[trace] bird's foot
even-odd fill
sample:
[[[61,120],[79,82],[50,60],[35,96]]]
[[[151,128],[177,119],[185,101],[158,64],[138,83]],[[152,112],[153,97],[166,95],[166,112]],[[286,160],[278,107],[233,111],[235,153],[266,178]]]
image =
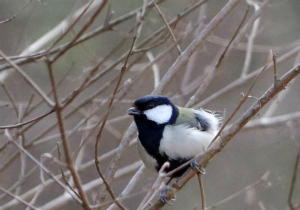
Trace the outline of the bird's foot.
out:
[[[172,206],[172,203],[170,203],[170,200],[175,201],[176,197],[175,195],[175,191],[174,188],[167,186],[163,189],[162,190],[160,196],[160,201],[169,205]]]
[[[199,165],[195,159],[191,164],[190,164],[193,169],[197,170],[198,173],[205,174],[205,169],[203,167],[199,167]]]

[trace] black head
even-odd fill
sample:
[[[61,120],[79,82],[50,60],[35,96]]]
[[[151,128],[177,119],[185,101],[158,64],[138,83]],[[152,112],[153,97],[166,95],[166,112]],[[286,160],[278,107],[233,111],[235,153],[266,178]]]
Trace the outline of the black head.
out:
[[[137,118],[144,118],[151,121],[155,122],[158,124],[174,124],[178,115],[178,109],[167,97],[161,96],[149,95],[144,97],[143,97],[135,101],[132,108],[128,109],[128,114],[134,116],[136,121]]]

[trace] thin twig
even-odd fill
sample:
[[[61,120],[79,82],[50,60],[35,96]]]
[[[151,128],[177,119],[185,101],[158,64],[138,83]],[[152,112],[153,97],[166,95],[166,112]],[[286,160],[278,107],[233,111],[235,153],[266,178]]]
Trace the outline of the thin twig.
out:
[[[199,95],[203,92],[211,81],[215,73],[220,67],[231,44],[234,40],[238,34],[241,28],[245,21],[249,11],[249,9],[247,9],[243,18],[237,29],[226,47],[225,48],[223,52],[219,51],[221,52],[221,56],[217,55],[218,60],[217,61],[212,68],[205,70],[206,76],[204,76],[204,77],[200,83],[201,84],[198,89],[194,94],[189,100],[186,104],[185,107],[192,107],[196,102],[197,104]],[[215,62],[215,61],[216,60],[212,61]]]
[[[154,0],[152,0],[152,1],[159,13],[167,27],[170,33],[171,34],[173,39],[176,44],[177,48],[179,52],[180,55],[182,52],[182,51],[178,43],[178,41],[173,32],[173,31],[168,23],[168,22],[162,12],[158,6],[155,2]]]
[[[112,28],[125,21],[135,16],[136,16],[136,14],[140,12],[141,8],[138,8],[122,16],[111,21],[110,21],[109,25],[104,25],[98,28],[93,31],[88,33],[77,40],[72,46],[73,47],[100,34],[101,33],[111,30]],[[31,62],[42,57],[56,53],[65,47],[68,44],[66,44],[55,48],[50,52],[47,55],[44,50],[30,56],[26,56],[22,60],[22,56],[18,56],[15,58],[20,60],[15,62],[17,63],[15,64],[22,65]],[[169,23],[169,25],[175,24],[179,19],[181,19],[190,13],[203,4],[209,0],[203,0],[203,1],[195,3],[194,5],[190,6],[172,20]],[[153,36],[157,36],[159,34],[164,30],[166,26],[163,26],[155,32],[149,37],[144,41],[140,44],[144,44],[148,42]],[[33,51],[40,47],[39,43],[33,44],[34,45],[38,45],[38,47],[34,46],[29,46],[26,50],[22,51],[26,54],[27,54]],[[10,65],[7,65],[3,64],[5,65],[0,65],[0,71],[6,69],[10,68]],[[147,4],[147,9],[151,9],[154,6],[152,2],[151,2]],[[157,4],[161,3],[166,0],[160,0],[156,2]],[[46,38],[42,37],[41,40],[45,39]],[[14,59],[14,57],[11,58]]]
[[[130,49],[127,57],[123,66],[116,86],[112,96],[108,107],[108,111],[103,120],[102,123],[101,127],[97,135],[95,146],[95,164],[99,175],[103,180],[105,184],[108,191],[113,199],[114,200],[116,200],[116,198],[109,184],[104,176],[101,171],[98,159],[98,147],[102,133],[103,130],[107,120],[109,113],[109,111],[113,103],[118,90],[122,79],[127,69],[127,63],[132,50],[136,40],[136,37],[134,37],[132,45]],[[121,209],[125,209],[117,200],[116,203]]]
[[[247,8],[247,9],[243,17],[243,18],[234,34],[230,40],[228,44],[224,50],[217,63],[215,67],[217,70],[220,67],[225,56],[232,43],[235,39],[240,31],[247,17],[249,12],[249,8]]]
[[[256,37],[260,22],[260,17],[259,17],[254,21],[250,35],[248,39],[246,54],[243,68],[241,73],[241,77],[243,77],[248,73],[250,66],[252,58],[253,50],[253,46],[255,38]],[[246,2],[250,5],[254,7],[256,13],[260,8],[260,5],[258,1],[254,0],[246,0]]]
[[[54,46],[62,40],[72,29],[78,22],[88,10],[90,7],[93,2],[94,4],[94,0],[90,0],[89,4],[88,2],[87,4],[77,17],[75,19],[65,31],[64,29],[64,31],[60,36],[50,47],[47,51],[46,53],[47,53],[52,50]]]
[[[6,194],[17,200],[21,203],[22,203],[28,207],[29,207],[34,210],[38,210],[39,209],[35,207],[18,196],[13,194],[0,186],[0,191],[1,191]]]
[[[29,109],[29,104],[24,115],[24,117],[27,116],[34,110],[39,106],[42,104],[43,100],[41,100],[39,101]],[[59,81],[57,84],[57,88],[58,87],[62,84],[63,84],[64,81],[71,71],[73,67],[74,63],[75,62],[73,62],[68,70],[64,75]],[[50,96],[53,92],[52,90],[48,92],[47,95],[48,96]]]
[[[277,100],[272,101],[268,107],[267,111],[264,113],[263,117],[268,117],[272,116],[274,112],[275,112],[279,105],[278,101],[279,102],[284,100],[284,99],[288,94],[291,88],[291,84],[295,83],[296,80],[293,80],[290,85],[289,85],[284,93],[282,92],[278,94],[277,99]],[[297,65],[300,61],[300,53],[298,52],[295,58],[293,66]],[[276,66],[277,64],[277,58],[276,60]],[[273,61],[273,65],[275,64]]]
[[[243,189],[237,192],[222,200],[216,203],[211,206],[207,207],[206,210],[213,209],[214,209],[223,204],[227,202],[244,193],[247,192],[252,189],[264,183],[268,182],[269,177],[270,175],[270,171],[267,171],[259,180],[255,182],[250,185],[249,185]]]
[[[78,32],[72,40],[72,41],[67,44],[51,61],[51,63],[53,63],[60,57],[69,49],[72,47],[72,46],[81,36],[91,25],[95,20],[96,18],[101,12],[105,6],[107,2],[107,0],[102,0],[102,1],[97,9],[93,15],[88,19],[87,23],[85,23],[81,30]]]
[[[260,8],[256,11],[255,12],[249,19],[245,24],[240,31],[240,32],[232,43],[230,49],[228,51],[227,56],[229,55],[232,49],[236,48],[241,41],[241,40],[246,34],[253,25],[256,20],[260,17],[262,11],[268,6],[269,0],[264,0],[260,6]]]
[[[292,177],[290,188],[288,199],[288,202],[291,210],[296,210],[296,205],[293,204],[293,199],[294,191],[296,184],[297,179],[298,171],[300,160],[300,148],[299,146],[298,150],[295,163]]]
[[[22,194],[20,197],[24,199],[28,199],[29,197],[33,196],[40,186],[46,187],[56,182],[54,180],[50,178],[43,183],[37,186]],[[94,166],[94,160],[91,160],[86,163],[82,164],[78,169],[79,172],[86,171],[84,170],[89,170],[90,167]],[[103,161],[111,157],[115,154],[116,150],[117,149],[112,149],[112,150],[98,157],[99,161]],[[28,177],[33,173],[34,173],[38,166],[35,166],[26,174],[24,178]],[[15,201],[12,201],[7,203],[6,207],[9,208],[13,205],[17,205]],[[136,140],[132,140],[129,146],[132,146],[136,144]],[[65,174],[66,178],[67,177],[71,175],[70,171],[66,171]],[[55,176],[57,179],[61,179],[63,175],[59,174]],[[10,188],[10,191],[14,190],[17,185],[18,187],[18,184],[15,184],[14,186]],[[140,161],[135,163],[139,166],[137,166],[135,167],[139,167],[141,166],[141,162]],[[116,178],[121,177],[118,175],[120,175],[119,171],[117,171],[116,176]],[[126,171],[126,167],[122,169],[119,170],[122,171]],[[5,197],[5,195],[1,195],[0,198],[1,199]],[[54,148],[51,153],[56,151]],[[22,182],[18,183],[21,184]],[[71,199],[71,198],[72,197],[68,198]]]
[[[73,192],[79,199],[81,199],[80,196],[70,184],[67,179],[62,168],[60,166],[60,170],[61,172],[62,178],[66,184]],[[60,150],[59,143],[57,143],[57,150],[58,156],[58,160],[61,161],[61,154]]]
[[[16,18],[18,14],[28,6],[32,1],[33,0],[29,0],[26,4],[25,2],[25,5],[11,17],[5,20],[1,21],[0,20],[0,24],[4,24],[11,21]]]
[[[79,87],[74,90],[71,94],[70,97],[69,95],[65,101],[63,101],[63,109],[71,103],[82,91],[92,84],[91,80],[95,75],[100,66],[104,64],[106,60],[119,50],[122,46],[124,44],[125,44],[126,39],[124,38],[104,57],[97,65],[90,70],[89,75],[79,86]],[[105,75],[108,71],[107,72],[103,71],[101,75],[101,76],[98,77],[98,79]],[[95,79],[94,81],[96,81]]]
[[[43,209],[49,209],[54,208],[54,210],[57,206],[58,205],[66,204],[67,203],[71,200],[69,196],[62,195],[52,200],[41,207]],[[115,174],[116,178],[120,178],[126,175],[130,174],[138,169],[142,164],[141,160],[136,162],[128,166],[122,168],[118,170],[119,171]],[[91,181],[83,185],[83,189],[87,192],[93,190],[93,191],[103,185],[103,180],[99,177],[100,178]],[[114,201],[112,200],[99,205],[97,205],[92,208],[97,208],[110,205],[114,203]],[[122,200],[127,198],[128,196],[127,197],[123,197],[118,200],[118,202],[120,202],[119,200]]]
[[[29,112],[29,107],[30,109],[31,104],[33,101],[35,95],[33,94],[31,94],[31,96],[24,111],[24,113],[22,117],[22,122],[23,120],[26,116],[28,116]]]
[[[274,84],[278,83],[277,82],[277,69],[276,56],[273,52],[272,50],[272,58],[273,62],[274,76]]]
[[[197,173],[198,179],[200,190],[201,196],[202,210],[205,210],[206,208],[205,193],[204,191],[203,178],[201,173]]]
[[[5,84],[1,83],[1,85],[5,92],[9,98],[9,99],[11,102],[16,113],[17,120],[19,118],[19,114],[16,102],[14,97],[12,93],[6,88]]]
[[[155,64],[153,64],[152,68],[153,72],[154,84],[154,88],[157,87],[158,83],[159,85],[160,77],[160,71],[158,66],[155,62]],[[153,55],[149,50],[146,54],[150,62],[154,61],[154,57]]]
[[[14,63],[0,50],[0,54],[4,60],[5,60],[9,63],[11,67],[15,69],[25,80],[37,93],[37,94],[41,96],[47,104],[51,107],[55,106],[54,105],[53,101],[51,101],[48,97],[42,90],[27,74],[18,66]]]
[[[263,117],[258,119],[254,119],[247,123],[244,129],[262,128],[274,126],[285,124],[289,121],[292,120],[299,119],[300,117],[300,112],[298,111],[299,112],[294,112],[282,115],[270,117]]]
[[[258,68],[258,69],[248,74],[244,77],[243,78],[241,77],[232,82],[220,90],[212,94],[211,95],[194,106],[195,109],[199,109],[201,107],[217,98],[222,95],[226,93],[234,88],[243,84],[249,80],[250,79],[256,76],[261,70],[261,68]],[[292,50],[279,57],[277,60],[277,64],[278,64],[289,58],[300,51],[300,46],[297,46]],[[268,69],[273,66],[273,63],[271,63],[267,69]]]
[[[117,76],[108,82],[104,85],[98,90],[91,95],[89,96],[79,104],[72,110],[67,113],[64,117],[66,119],[73,115],[73,114],[77,112],[77,110],[87,104],[91,101],[97,96],[103,92],[112,84],[118,79],[118,76]],[[89,77],[82,82],[82,84],[77,89],[73,91],[72,95],[71,95],[62,103],[63,109],[73,101],[78,94],[82,91],[85,86],[85,84],[89,81]],[[91,71],[90,76],[93,76],[94,73],[105,60],[119,47],[123,44],[122,40],[120,43],[116,45],[108,55],[98,64]],[[36,136],[33,140],[28,143],[31,144],[41,138],[57,126],[57,123],[54,123],[39,135]],[[29,129],[36,123],[40,120],[38,118],[36,121],[29,126],[23,129],[20,133],[23,133]],[[58,82],[57,86],[60,84]]]
[[[18,123],[14,125],[0,126],[0,129],[9,129],[18,128],[31,123],[37,121],[38,121],[49,115],[55,111],[53,109],[49,111],[44,114],[41,115],[28,121],[20,123]]]
[[[68,167],[72,175],[75,185],[78,190],[80,197],[82,201],[82,205],[85,210],[90,210],[89,204],[85,193],[82,188],[82,185],[77,172],[74,167],[73,159],[72,158],[70,153],[69,144],[66,136],[65,131],[63,120],[61,112],[61,106],[60,106],[56,88],[56,86],[52,69],[52,64],[49,62],[47,62],[48,70],[52,87],[55,101],[55,110],[57,117],[60,132],[64,151]]]
[[[277,53],[283,53],[288,51],[292,49],[296,46],[299,45],[299,40],[296,40],[289,43],[282,45],[264,45],[254,44],[253,47],[253,52],[257,53],[268,54],[270,49],[272,49]],[[214,44],[214,45],[226,47],[229,41],[228,39],[214,35],[212,35],[207,38],[207,42]],[[233,49],[242,51],[246,51],[247,47],[247,43],[241,42],[240,42],[236,44]]]
[[[166,168],[170,167],[170,163],[169,162],[165,162],[160,169],[158,173],[157,179],[155,181],[152,186],[152,189],[156,189],[153,191],[155,192],[149,191],[142,201],[137,209],[139,210],[146,209],[152,201],[154,198],[161,190],[165,185],[163,182],[165,174],[165,172],[164,172]]]
[[[122,192],[118,197],[117,199],[124,198],[122,197],[127,197],[137,183],[138,181],[141,177],[145,171],[146,170],[146,166],[143,164],[136,173],[132,176],[131,180],[130,180],[125,188]],[[109,208],[106,209],[108,210],[113,210],[117,208],[116,204],[112,204]]]
[[[31,205],[33,205],[36,201],[38,197],[42,192],[43,190],[43,186],[40,186],[37,190],[35,194],[30,202]],[[32,209],[28,206],[25,210],[30,210]]]
[[[13,139],[9,133],[8,130],[5,130],[5,135],[8,137],[9,141],[13,143],[18,149],[24,153],[36,164],[40,167],[42,171],[46,173],[57,183],[65,190],[71,195],[71,197],[79,203],[81,203],[81,201],[77,199],[79,198],[73,196],[73,192],[70,191],[59,179],[55,176],[44,166],[35,158],[27,151],[17,143]]]
[[[179,56],[162,79],[160,83],[156,89],[151,93],[153,94],[161,94],[164,88],[170,81],[179,70],[180,69],[187,63],[191,55],[203,44],[205,40],[211,33],[224,19],[235,7],[241,0],[232,0],[227,3],[215,17],[206,26],[202,31],[202,33],[197,36],[187,48]]]
[[[236,114],[243,104],[245,103],[249,96],[252,89],[253,88],[256,81],[259,77],[261,74],[261,73],[265,71],[269,65],[271,61],[270,60],[270,56],[269,54],[269,58],[266,64],[261,70],[259,74],[257,74],[249,88],[246,94],[243,94],[243,96],[240,102],[236,108],[226,121],[221,127],[220,129],[214,138],[211,142],[209,146],[210,147],[214,142],[221,134],[226,126]]]

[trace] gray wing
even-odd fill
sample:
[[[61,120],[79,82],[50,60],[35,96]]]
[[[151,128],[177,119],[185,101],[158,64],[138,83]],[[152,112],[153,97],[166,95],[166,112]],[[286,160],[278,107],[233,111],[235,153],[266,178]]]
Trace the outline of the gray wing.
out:
[[[197,128],[202,131],[207,131],[210,127],[210,123],[209,125],[208,119],[207,119],[202,115],[199,113],[195,113],[195,116],[198,122],[198,124]]]

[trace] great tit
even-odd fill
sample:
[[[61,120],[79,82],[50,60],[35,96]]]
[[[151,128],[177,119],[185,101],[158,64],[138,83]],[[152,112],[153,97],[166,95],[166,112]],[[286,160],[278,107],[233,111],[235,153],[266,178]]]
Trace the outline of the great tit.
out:
[[[174,105],[167,97],[150,95],[141,98],[135,101],[132,108],[128,109],[127,113],[133,116],[138,130],[138,141],[137,145],[140,156],[142,160],[147,167],[155,169],[159,171],[163,164],[168,161],[171,165],[164,172],[168,172],[178,167],[198,155],[203,154],[219,130],[220,119],[214,113],[207,110],[196,110],[189,108],[184,108]],[[180,176],[188,169],[189,165],[173,174],[170,179]]]

